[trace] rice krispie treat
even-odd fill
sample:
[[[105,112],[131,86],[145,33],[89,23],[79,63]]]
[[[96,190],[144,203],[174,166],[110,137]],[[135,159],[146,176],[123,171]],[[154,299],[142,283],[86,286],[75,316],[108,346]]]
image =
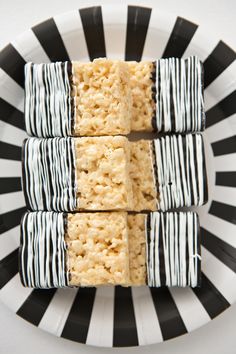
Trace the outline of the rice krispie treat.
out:
[[[21,240],[19,252],[20,274],[23,285],[27,287],[40,288],[45,288],[73,286],[82,286],[119,285],[126,284],[129,280],[128,232],[127,225],[127,213],[123,212],[95,213],[84,213],[68,214],[52,212],[34,212],[26,213],[23,217],[21,227]]]
[[[203,95],[203,65],[197,57],[192,56],[186,59],[173,58],[159,59],[154,62],[129,62],[131,77],[131,86],[133,102],[132,105],[132,113],[131,130],[136,131],[178,132],[195,132],[204,130],[205,126],[205,119]]]
[[[119,136],[114,137],[104,137],[56,138],[44,139],[32,138],[26,139],[23,145],[23,188],[28,209],[35,210],[69,211],[82,210],[121,210],[132,209],[133,204],[131,180],[129,175],[130,171],[130,146],[127,138]]]
[[[131,143],[131,176],[134,194],[134,211],[149,210],[160,210],[164,211],[175,208],[195,206],[203,205],[208,199],[206,170],[205,161],[203,138],[201,134],[189,134],[185,135],[172,135],[161,137],[152,141],[139,141]]]
[[[130,133],[131,109],[131,96],[129,66],[124,62],[104,59],[96,59],[92,62],[87,63],[77,62],[60,62],[45,64],[39,64],[27,63],[25,66],[25,120],[26,130],[29,135],[41,137],[74,136],[124,135]]]

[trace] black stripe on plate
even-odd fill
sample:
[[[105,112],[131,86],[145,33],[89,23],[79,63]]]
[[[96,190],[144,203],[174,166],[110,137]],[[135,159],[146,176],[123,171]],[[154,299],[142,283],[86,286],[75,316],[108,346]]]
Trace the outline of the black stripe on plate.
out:
[[[0,261],[0,289],[1,289],[17,274],[18,270],[18,248],[12,252],[6,256],[6,257],[1,260]]]
[[[0,194],[4,194],[14,192],[20,191],[22,190],[21,183],[21,178],[19,177],[7,177],[3,178],[0,178]]]
[[[205,88],[209,85],[236,59],[236,52],[234,51],[222,41],[219,41],[219,42],[212,52],[207,58],[204,62],[204,86]]]
[[[31,323],[37,326],[40,322],[50,303],[56,291],[56,289],[36,289],[31,292],[31,293],[19,309],[18,308],[17,315],[18,315],[26,320]]]
[[[6,213],[0,215],[0,234],[4,233],[20,224],[20,223],[22,216],[26,211],[26,207],[21,207],[21,208],[10,211]]]
[[[12,125],[23,130],[25,130],[24,118],[24,114],[16,108],[7,102],[0,98],[0,120]]]
[[[33,27],[32,30],[36,36],[44,50],[52,62],[59,61],[70,61],[70,59],[66,49],[59,31],[53,18],[51,18]]]
[[[114,317],[113,340],[113,346],[116,347],[134,346],[138,346],[138,337],[135,316],[132,295],[131,288],[125,288],[118,286],[115,287],[114,310]]]
[[[206,112],[206,128],[207,128],[219,122],[236,113],[236,90],[227,96]]]
[[[227,266],[235,272],[236,272],[236,249],[227,243],[218,238],[218,237],[202,227],[201,228],[201,242],[204,247],[216,257]]]
[[[177,307],[167,287],[163,287],[161,288],[150,288],[150,290],[156,312],[159,321],[160,327],[164,341],[181,335],[187,333],[187,330],[181,317]]]
[[[188,46],[198,27],[199,26],[181,17],[177,17],[174,27],[172,31],[169,39],[163,54],[162,57],[165,58],[172,57],[176,57],[181,58],[183,55]]]
[[[225,139],[223,139],[218,141],[211,144],[213,150],[214,156],[226,155],[228,154],[235,153],[236,151],[236,135],[233,136]]]
[[[209,212],[209,214],[213,215],[226,221],[236,224],[236,207],[234,206],[223,203],[216,201],[213,200],[210,207]]]
[[[5,159],[12,160],[21,161],[21,150],[22,150],[20,146],[18,146],[10,144],[0,141],[0,158]]]
[[[230,305],[226,299],[224,297],[216,288],[206,276],[203,272],[201,275],[201,287],[197,287],[192,289],[195,294],[196,295],[211,318],[212,319],[228,308]]]
[[[26,63],[25,61],[15,48],[10,44],[7,45],[7,46],[0,51],[0,68],[1,68],[14,80],[21,86],[24,88],[24,66]]]
[[[79,288],[69,314],[63,330],[61,336],[67,339],[82,343],[86,343],[87,335],[91,317],[95,296],[96,292],[96,288],[83,288]]]
[[[216,185],[232,187],[236,187],[236,171],[225,171],[221,172],[216,172],[216,178],[215,183]]]
[[[93,6],[95,7],[84,8],[79,10],[86,42],[89,55],[91,61],[96,58],[102,57],[106,57],[105,41],[103,24],[102,11],[101,6]]]
[[[152,9],[144,7],[136,6],[128,6],[127,24],[126,33],[125,60],[130,61],[128,60],[132,60],[141,61],[144,47],[150,19]]]

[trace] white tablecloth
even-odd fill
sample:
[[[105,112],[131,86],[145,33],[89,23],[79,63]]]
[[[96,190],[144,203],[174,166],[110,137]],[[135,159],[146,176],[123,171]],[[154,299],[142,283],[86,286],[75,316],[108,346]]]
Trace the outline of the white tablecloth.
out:
[[[29,354],[49,354],[98,353],[124,351],[129,353],[140,352],[144,353],[203,354],[213,353],[218,354],[236,354],[236,304],[209,324],[187,335],[160,344],[148,346],[141,348],[119,349],[108,349],[96,348],[75,343],[56,337],[44,332],[21,319],[0,303],[0,353]],[[150,1],[130,0],[129,4],[144,4],[148,6],[158,6],[160,10],[172,12],[187,18],[197,23],[209,26],[209,30],[206,34],[213,33],[236,49],[236,21],[235,17],[236,9],[236,0],[168,0]],[[83,1],[75,0],[0,0],[0,49],[18,34],[39,22],[54,15],[84,6],[107,3],[111,4],[112,0]]]

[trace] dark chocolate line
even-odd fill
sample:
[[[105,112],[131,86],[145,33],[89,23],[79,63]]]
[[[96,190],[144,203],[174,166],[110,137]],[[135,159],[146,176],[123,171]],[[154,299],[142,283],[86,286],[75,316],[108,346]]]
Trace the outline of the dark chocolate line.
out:
[[[236,135],[234,135],[234,136],[217,141],[211,144],[213,151],[214,156],[218,156],[230,154],[236,152]]]
[[[224,171],[222,172],[216,172],[216,175],[215,184],[221,186],[236,187],[236,171]]]
[[[69,314],[62,332],[61,337],[78,342],[82,343],[86,343],[87,336],[95,297],[96,292],[96,288],[79,288],[79,289],[75,298]]]
[[[151,295],[159,322],[162,334],[164,341],[187,333],[187,330],[176,305],[167,287],[163,287],[161,288],[150,288]]]
[[[127,22],[126,35],[125,58],[126,61],[133,60],[140,61],[142,58],[143,51],[145,43],[147,33],[150,19],[152,9],[150,8],[138,6],[128,6]]]
[[[17,248],[0,261],[0,289],[1,289],[17,274],[18,270],[18,248]]]
[[[236,58],[236,52],[227,45],[222,41],[219,41],[219,42],[211,53],[207,58],[204,63],[205,78],[204,82],[204,86],[205,88],[211,84],[223,71],[227,69],[227,68]]]
[[[15,107],[13,106],[9,103],[0,98],[0,120],[7,123],[20,129],[25,130],[24,118],[24,114]]]
[[[234,91],[220,101],[206,112],[206,128],[208,128],[217,123],[223,120],[236,113],[236,90],[234,90]]]
[[[219,218],[232,223],[235,224],[236,224],[236,207],[234,206],[223,203],[213,200],[210,207],[209,212],[209,214],[213,215]]]
[[[21,161],[21,147],[19,146],[14,145],[1,141],[0,142],[0,158],[10,160]]]
[[[21,208],[10,211],[0,215],[0,234],[1,234],[15,227],[20,224],[20,223],[22,216],[26,210],[26,207],[21,207]]]
[[[236,272],[236,249],[227,243],[220,239],[215,235],[211,233],[207,230],[205,228],[201,227],[201,233],[202,235],[201,240],[201,244],[210,252],[216,257],[223,263],[233,271]]]
[[[20,191],[22,190],[21,183],[21,178],[19,177],[1,177],[0,180],[0,194],[4,194],[14,192]]]
[[[169,39],[163,54],[162,57],[165,58],[172,57],[176,57],[181,58],[188,46],[198,27],[196,24],[189,21],[183,18],[179,17],[177,17],[174,27],[172,31]]]
[[[31,292],[31,293],[19,309],[18,308],[17,315],[18,315],[29,322],[37,326],[38,326],[51,301],[53,297],[56,292],[56,289],[36,289]]]
[[[202,305],[205,309],[211,318],[212,319],[228,308],[230,305],[229,303],[219,291],[213,284],[206,276],[203,272],[200,279],[202,279],[201,283],[201,287],[195,288],[192,289],[195,294],[198,298]]]
[[[95,6],[91,7],[85,8],[79,10],[80,15],[87,47],[89,55],[91,61],[96,58],[102,57],[106,57],[106,52],[105,41],[104,30],[103,25],[102,10],[101,6]]]
[[[15,48],[14,48],[12,44],[8,44],[7,46],[0,51],[0,68],[1,68],[17,83],[23,88],[24,88],[24,66],[26,63],[25,61]]]
[[[39,41],[44,50],[52,62],[61,61],[70,61],[70,59],[64,44],[60,33],[53,18],[51,18],[47,20],[33,27],[32,26],[32,30]]]
[[[137,346],[139,344],[134,310],[131,288],[125,288],[118,286],[115,287],[114,312],[114,317],[113,340],[113,346],[116,347]]]

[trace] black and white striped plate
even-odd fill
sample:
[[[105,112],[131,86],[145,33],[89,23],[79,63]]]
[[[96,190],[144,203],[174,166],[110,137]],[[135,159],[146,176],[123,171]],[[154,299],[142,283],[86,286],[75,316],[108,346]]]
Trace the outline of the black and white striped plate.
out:
[[[156,8],[144,8],[135,6],[111,5],[86,8],[59,15],[35,26],[3,49],[0,54],[0,227],[0,298],[16,313],[33,324],[56,335],[75,341],[100,346],[136,346],[160,342],[189,332],[208,322],[230,306],[236,299],[236,224],[236,69],[235,52],[222,41],[211,39],[205,29],[181,17],[163,14]],[[199,209],[202,232],[202,287],[197,289],[161,288],[162,289],[106,287],[85,289],[35,290],[23,288],[20,283],[18,272],[17,253],[19,242],[19,224],[25,205],[21,188],[21,144],[25,137],[23,112],[24,106],[24,87],[23,68],[26,61],[43,62],[62,60],[91,60],[97,57],[119,58],[129,60],[152,59],[164,56],[186,57],[190,55],[198,55],[204,64],[205,74],[205,99],[207,115],[207,124],[205,134],[210,199],[207,205]]]

